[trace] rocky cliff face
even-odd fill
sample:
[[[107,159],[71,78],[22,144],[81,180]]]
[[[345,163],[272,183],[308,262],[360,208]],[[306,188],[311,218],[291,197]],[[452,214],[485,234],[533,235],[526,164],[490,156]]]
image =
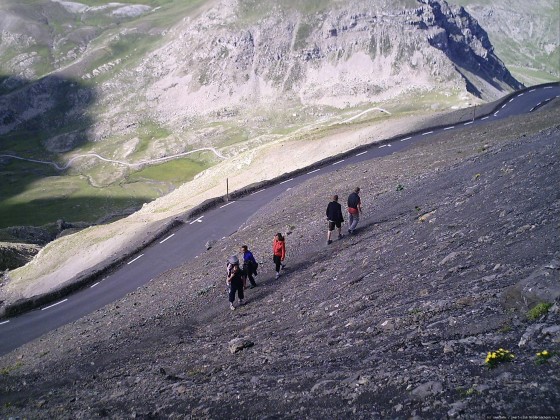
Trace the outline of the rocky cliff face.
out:
[[[543,83],[558,80],[560,76],[560,39],[558,35],[560,12],[560,4],[555,0],[543,0],[529,3],[522,0],[512,0],[506,3],[502,2],[490,3],[486,1],[472,0],[458,0],[453,3],[462,4],[470,14],[474,16],[483,28],[487,31],[500,58],[506,63],[508,68],[519,80],[528,85]]]
[[[54,59],[49,61],[56,73],[71,75],[96,86],[95,90],[70,82],[62,90],[66,93],[62,99],[47,93],[62,91],[58,85],[43,80],[28,87],[22,76],[28,76],[17,63],[7,64],[6,71],[14,75],[3,81],[1,127],[4,133],[25,127],[35,129],[45,126],[36,120],[50,121],[53,114],[63,115],[63,120],[92,114],[87,109],[95,102],[103,114],[80,124],[79,130],[96,140],[128,132],[142,120],[152,119],[178,130],[189,126],[195,118],[222,118],[260,107],[326,106],[341,108],[398,97],[408,92],[438,89],[461,89],[485,99],[493,99],[520,86],[496,56],[484,31],[463,9],[449,6],[443,1],[355,2],[349,3],[329,2],[310,10],[271,2],[257,7],[246,1],[225,0],[197,15],[188,17],[161,38],[166,45],[141,57],[117,57],[93,68],[91,62],[101,51],[92,47],[96,31],[80,36],[69,25],[65,36],[50,36]],[[87,16],[93,12],[61,2],[56,4],[58,22],[73,16]],[[24,37],[28,45],[34,41],[32,35],[7,31],[1,42],[5,52],[14,44],[13,39]],[[107,37],[107,42],[124,43],[127,39],[127,29]],[[22,16],[21,8],[13,7],[9,16],[13,22]],[[39,36],[47,27],[33,14]],[[68,126],[77,126],[67,121],[55,132],[68,131]],[[18,63],[25,62],[27,55],[20,50]],[[80,40],[71,49],[69,42],[75,38]],[[123,18],[110,8],[113,17]],[[146,9],[135,9],[140,16]]]

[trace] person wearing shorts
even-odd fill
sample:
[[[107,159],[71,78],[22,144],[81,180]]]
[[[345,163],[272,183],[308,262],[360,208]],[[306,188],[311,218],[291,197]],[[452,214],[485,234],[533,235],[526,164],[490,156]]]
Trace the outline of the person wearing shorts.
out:
[[[330,245],[332,243],[331,236],[336,227],[338,230],[338,237],[340,240],[343,236],[341,230],[342,222],[344,222],[341,205],[338,201],[338,195],[334,195],[331,202],[328,205],[326,211],[326,215],[328,223],[327,241],[327,245]]]

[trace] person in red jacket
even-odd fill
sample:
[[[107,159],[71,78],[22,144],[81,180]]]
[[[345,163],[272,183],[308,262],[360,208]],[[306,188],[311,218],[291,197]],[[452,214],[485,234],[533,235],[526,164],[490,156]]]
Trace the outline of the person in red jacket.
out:
[[[283,262],[285,258],[286,252],[285,241],[281,233],[277,233],[274,238],[273,245],[273,260],[275,264],[276,275],[276,279],[278,279],[280,275],[280,268],[284,266]]]

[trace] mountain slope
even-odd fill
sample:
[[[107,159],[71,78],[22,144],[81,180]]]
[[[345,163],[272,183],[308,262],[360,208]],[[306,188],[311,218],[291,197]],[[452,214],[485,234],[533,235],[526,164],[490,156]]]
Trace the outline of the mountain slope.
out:
[[[560,274],[559,240],[556,230],[560,217],[557,156],[560,140],[557,101],[534,114],[441,134],[406,151],[336,171],[327,179],[316,178],[288,191],[261,210],[236,233],[222,241],[197,260],[169,272],[122,299],[73,324],[65,326],[0,359],[3,376],[0,411],[6,417],[72,418],[111,417],[169,418],[190,415],[197,418],[262,417],[299,418],[457,418],[476,419],[486,416],[554,416],[560,403],[558,282]],[[247,290],[247,305],[230,312],[224,290],[224,264],[228,255],[237,252],[241,243],[247,243],[261,262],[256,289]],[[344,198],[358,184],[361,188],[365,212],[357,233],[327,246],[324,210],[333,192]],[[274,281],[270,252],[271,238],[277,231],[286,232],[288,255],[282,277]],[[488,353],[502,348],[514,353],[515,359],[490,368],[484,363]],[[526,309],[545,302],[552,304],[531,320]],[[552,356],[540,364],[536,355],[546,349]]]
[[[221,148],[220,154],[227,157],[273,142],[292,140],[311,141],[319,135],[328,135],[333,123],[379,121],[385,118],[460,108],[501,96],[519,86],[495,54],[484,30],[463,10],[438,1],[317,2],[191,1],[144,1],[133,3],[38,1],[30,5],[10,0],[1,5],[5,34],[0,40],[0,50],[3,78],[0,82],[0,155],[0,171],[13,182],[0,187],[0,194],[7,198],[0,210],[5,226],[30,224],[35,225],[58,221],[98,223],[124,216],[192,179],[199,172],[220,162],[211,152],[196,153],[185,159],[183,153],[210,146]],[[66,171],[55,171],[51,166],[13,160],[10,156],[72,165]],[[383,114],[370,112],[374,107],[384,110]],[[45,199],[43,185],[52,193]]]

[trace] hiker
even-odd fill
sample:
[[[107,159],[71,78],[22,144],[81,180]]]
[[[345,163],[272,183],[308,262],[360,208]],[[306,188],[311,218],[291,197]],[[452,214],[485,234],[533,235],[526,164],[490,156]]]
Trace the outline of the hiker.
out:
[[[227,266],[228,274],[226,282],[229,288],[229,295],[230,309],[235,310],[234,304],[236,292],[237,292],[239,300],[239,304],[241,307],[244,303],[244,284],[243,275],[242,271],[239,266],[239,260],[237,256],[233,255],[229,257]]]
[[[285,258],[286,252],[285,241],[281,233],[277,233],[274,238],[273,245],[273,260],[275,264],[276,276],[275,278],[278,279],[280,276],[280,268],[284,268],[283,262]]]
[[[249,280],[250,284],[249,288],[251,289],[257,286],[253,275],[257,276],[258,274],[257,272],[258,264],[253,255],[251,251],[249,251],[247,245],[243,245],[241,248],[241,252],[243,253],[243,271],[246,277]]]
[[[326,215],[328,223],[327,241],[327,245],[330,245],[332,243],[331,236],[336,226],[338,230],[338,239],[341,239],[343,236],[341,230],[342,222],[344,222],[341,205],[338,201],[338,195],[334,195],[331,202],[328,205],[326,211]]]
[[[349,218],[348,222],[349,224],[348,233],[353,234],[359,221],[360,214],[362,213],[361,200],[359,195],[360,191],[360,187],[356,187],[354,191],[349,195],[348,200],[348,208]]]

